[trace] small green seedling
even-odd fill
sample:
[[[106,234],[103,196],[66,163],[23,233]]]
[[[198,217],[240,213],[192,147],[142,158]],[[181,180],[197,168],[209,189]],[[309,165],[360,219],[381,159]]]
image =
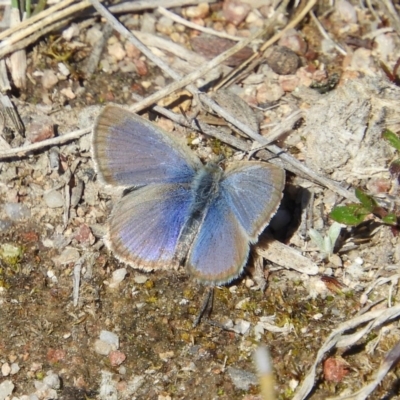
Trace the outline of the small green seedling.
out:
[[[393,225],[397,225],[397,217],[395,213],[389,212],[382,207],[379,206],[375,199],[358,188],[355,189],[355,194],[360,203],[351,203],[344,206],[340,206],[336,207],[331,211],[330,216],[334,221],[348,225],[357,225],[364,221],[368,215],[372,214],[381,219],[386,224]]]
[[[342,226],[339,222],[334,222],[330,227],[328,231],[326,236],[322,236],[319,232],[314,229],[309,229],[309,235],[311,240],[317,247],[323,258],[324,259],[329,259],[333,254],[334,248],[341,231]]]
[[[336,221],[348,225],[357,225],[364,221],[368,215],[372,214],[381,219],[383,223],[390,225],[397,225],[398,221],[396,213],[388,211],[379,205],[373,197],[365,193],[361,189],[357,188],[355,194],[360,203],[351,203],[344,206],[335,207],[330,214],[331,218]],[[385,130],[381,136],[395,149],[400,153],[400,137],[395,133],[389,130]],[[400,174],[400,158],[392,162],[389,167],[389,171],[395,179],[399,180]]]

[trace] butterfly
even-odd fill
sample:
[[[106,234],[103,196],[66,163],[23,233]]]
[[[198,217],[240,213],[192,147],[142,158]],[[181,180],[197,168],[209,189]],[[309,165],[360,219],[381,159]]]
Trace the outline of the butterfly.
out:
[[[108,223],[107,245],[118,259],[132,267],[147,270],[184,266],[196,280],[209,284],[215,285],[228,283],[242,273],[249,254],[250,245],[257,241],[259,235],[267,225],[279,206],[285,181],[284,170],[275,165],[256,161],[243,161],[227,163],[224,169],[213,163],[203,164],[197,156],[182,142],[145,119],[124,109],[114,106],[106,106],[95,122],[92,139],[93,156],[99,178],[105,184],[126,189],[122,197],[113,208]]]

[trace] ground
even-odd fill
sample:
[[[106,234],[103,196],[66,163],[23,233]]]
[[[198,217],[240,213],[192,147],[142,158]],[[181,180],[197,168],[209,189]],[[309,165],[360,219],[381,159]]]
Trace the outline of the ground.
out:
[[[91,150],[91,127],[103,105],[110,103],[128,106],[166,86],[172,79],[89,9],[31,42],[26,48],[28,81],[21,85],[12,80],[8,94],[25,129],[22,133],[5,114],[0,153],[0,399],[247,399],[263,399],[253,351],[261,345],[268,345],[274,370],[276,398],[283,399],[324,399],[355,392],[373,380],[379,367],[397,357],[396,347],[400,334],[397,314],[400,249],[397,223],[387,224],[381,218],[388,213],[396,214],[398,179],[394,166],[399,151],[381,137],[384,130],[399,131],[397,68],[400,44],[396,15],[379,2],[372,9],[360,7],[358,2],[339,1],[334,8],[322,0],[312,9],[331,39],[325,38],[309,13],[241,76],[215,99],[239,119],[244,101],[244,122],[266,137],[295,112],[297,120],[281,131],[277,144],[295,161],[309,168],[302,172],[286,159],[286,184],[280,209],[257,245],[253,247],[243,274],[232,282],[214,289],[213,309],[194,327],[208,290],[183,269],[142,272],[118,261],[104,243],[110,213],[122,192],[105,186],[98,180]],[[273,19],[273,5],[266,2],[227,0],[170,8],[167,0],[163,6],[192,22],[238,37],[248,37],[269,20],[275,21],[272,28],[228,62],[194,83],[209,88],[298,16],[303,7],[280,9]],[[181,75],[187,75],[234,44],[223,37],[207,36],[171,20],[153,5],[144,11],[126,10],[118,16],[130,30],[140,30],[140,39]],[[188,144],[203,162],[246,158],[252,142],[226,124],[187,91],[168,95],[160,104],[183,116],[216,126],[225,135],[216,139],[207,133],[180,127],[153,111],[141,113]],[[333,223],[329,214],[335,206],[356,202],[353,192],[356,187],[373,196],[381,207],[363,215],[364,222],[354,226],[342,224],[339,238],[327,249],[309,240],[313,229],[326,238]],[[342,347],[338,341],[324,352],[311,389],[304,395],[298,394],[317,354],[330,334],[359,315],[372,315],[336,336],[349,341]],[[397,370],[394,364],[369,399],[400,399]],[[310,269],[300,270],[298,258],[274,256],[263,239],[272,239],[296,250]],[[64,142],[51,142],[77,129],[87,130]],[[259,150],[256,156],[280,164],[280,158]],[[34,142],[44,146],[25,152],[23,147]],[[224,137],[236,139],[234,147],[224,144]],[[355,339],[348,338],[362,329],[366,331]],[[326,187],[320,177],[332,178]],[[9,156],[11,149],[20,147],[19,152]],[[171,42],[157,43],[156,36]],[[379,321],[368,329],[367,321]],[[233,99],[235,110],[225,99]]]

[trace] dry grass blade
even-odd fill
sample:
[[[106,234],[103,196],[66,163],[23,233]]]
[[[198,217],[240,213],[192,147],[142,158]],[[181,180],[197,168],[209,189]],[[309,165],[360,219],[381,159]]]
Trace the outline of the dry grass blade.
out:
[[[136,112],[147,107],[176,90],[188,85],[187,89],[196,95],[198,91],[196,87],[189,84],[202,75],[203,75],[222,62],[239,50],[264,33],[264,30],[260,30],[247,39],[243,40],[219,56],[215,58],[202,67],[197,71],[182,78],[179,74],[174,71],[163,61],[156,56],[122,25],[96,0],[91,0],[92,4],[101,15],[120,33],[129,39],[144,55],[150,59],[173,78],[179,81],[169,85],[132,107],[131,110]],[[294,168],[310,177],[311,180],[331,189],[347,199],[356,200],[353,192],[347,190],[328,178],[323,177],[313,171],[289,155],[285,153],[277,146],[269,145],[268,150],[277,155],[287,162],[291,164]],[[217,113],[245,133],[251,138],[262,145],[269,143],[266,139],[238,120],[204,93],[201,100]],[[304,16],[314,4],[316,0],[311,0],[300,15]],[[297,17],[294,26],[299,22],[299,17]],[[288,26],[293,26],[292,22]]]
[[[310,0],[296,17],[291,21],[290,21],[286,27],[277,33],[263,44],[257,53],[245,61],[231,72],[227,77],[220,82],[216,88],[217,89],[225,85],[229,82],[231,78],[235,76],[247,66],[269,47],[278,41],[288,30],[292,29],[297,26],[314,6],[317,2],[317,0]]]
[[[296,392],[292,400],[302,400],[306,398],[314,386],[316,377],[316,369],[318,365],[325,357],[328,352],[335,347],[345,347],[353,345],[362,337],[367,334],[373,329],[399,316],[400,314],[400,305],[397,305],[384,311],[380,310],[371,311],[347,321],[342,324],[330,334],[318,352],[317,356],[314,363],[308,372],[302,384]],[[344,335],[345,332],[356,328],[365,323],[368,323],[365,327],[353,335]]]
[[[175,22],[181,24],[190,28],[196,30],[216,36],[236,41],[242,40],[242,38],[228,34],[224,32],[219,32],[209,28],[203,27],[199,25],[189,21],[169,11],[164,7],[159,7],[157,10],[163,15],[169,18]]]

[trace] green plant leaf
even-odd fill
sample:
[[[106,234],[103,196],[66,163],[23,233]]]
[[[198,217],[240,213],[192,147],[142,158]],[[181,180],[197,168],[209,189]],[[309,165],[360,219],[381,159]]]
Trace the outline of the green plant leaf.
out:
[[[393,132],[389,130],[385,130],[382,135],[382,137],[388,141],[390,145],[396,149],[396,150],[400,151],[400,139],[398,135]]]
[[[349,204],[345,206],[340,206],[336,207],[331,211],[330,216],[334,221],[348,225],[356,225],[364,221],[365,217],[371,212],[366,209],[360,204],[356,204],[352,203],[354,204]]]
[[[357,198],[361,203],[364,208],[370,212],[372,212],[374,208],[378,206],[378,205],[374,198],[364,192],[361,189],[357,188],[355,190],[355,194]]]
[[[388,213],[387,215],[382,218],[382,221],[387,224],[394,225],[398,224],[397,223],[397,216],[393,213]]]

